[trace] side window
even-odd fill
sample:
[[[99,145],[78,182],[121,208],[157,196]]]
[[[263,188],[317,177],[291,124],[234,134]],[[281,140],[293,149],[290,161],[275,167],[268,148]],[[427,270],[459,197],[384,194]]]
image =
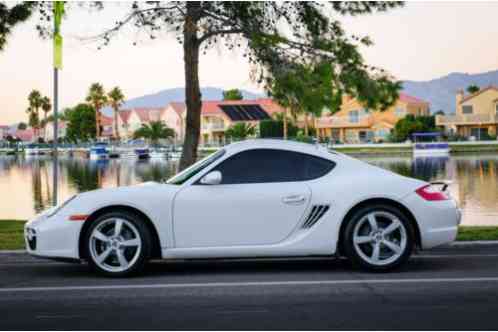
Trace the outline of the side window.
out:
[[[222,174],[222,184],[262,183],[302,181],[310,180],[324,175],[330,171],[334,166],[333,162],[320,158],[301,153],[282,150],[270,149],[254,149],[239,153],[229,158],[214,169],[219,170]]]
[[[311,180],[319,178],[325,175],[331,171],[335,167],[335,163],[329,160],[309,155],[305,155],[306,163],[305,172],[305,176],[304,180]]]

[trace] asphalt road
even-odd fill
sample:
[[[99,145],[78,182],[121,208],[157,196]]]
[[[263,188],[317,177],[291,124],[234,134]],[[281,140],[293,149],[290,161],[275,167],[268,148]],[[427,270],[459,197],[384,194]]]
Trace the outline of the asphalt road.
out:
[[[210,261],[151,263],[142,276],[129,279],[110,279],[98,277],[89,272],[85,265],[58,263],[30,258],[23,254],[0,255],[0,330],[38,330],[42,329],[87,330],[173,329],[240,330],[304,329],[419,330],[498,330],[498,246],[442,249],[421,253],[411,259],[408,265],[401,270],[386,274],[369,274],[352,270],[343,259],[298,259],[292,260]]]

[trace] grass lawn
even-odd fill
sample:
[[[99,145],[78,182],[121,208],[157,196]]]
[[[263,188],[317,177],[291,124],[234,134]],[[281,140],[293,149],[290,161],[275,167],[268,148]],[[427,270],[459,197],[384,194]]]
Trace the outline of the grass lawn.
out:
[[[498,226],[461,226],[457,237],[457,241],[477,241],[494,240],[498,240]]]
[[[17,220],[0,220],[0,250],[20,249],[24,249],[23,228],[25,221]]]
[[[23,228],[25,221],[19,220],[0,220],[0,250],[24,249]],[[456,241],[475,241],[498,240],[498,226],[461,226]]]

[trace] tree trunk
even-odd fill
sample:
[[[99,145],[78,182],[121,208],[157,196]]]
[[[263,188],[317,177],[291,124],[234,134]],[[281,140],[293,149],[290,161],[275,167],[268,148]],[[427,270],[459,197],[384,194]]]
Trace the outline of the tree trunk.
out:
[[[187,10],[183,34],[184,34],[184,59],[185,81],[186,107],[187,107],[186,122],[186,129],[182,153],[179,166],[179,171],[184,169],[193,164],[196,160],[200,134],[201,110],[202,105],[198,74],[199,52],[199,41],[197,35],[198,8],[200,4],[197,2],[187,2]]]
[[[116,140],[118,141],[120,140],[118,124],[118,110],[116,107],[114,110],[114,128],[115,132],[114,135]]]
[[[283,119],[283,136],[284,140],[287,140],[288,133],[288,129],[287,112],[288,112],[287,108],[284,108]]]
[[[48,141],[48,139],[46,134],[47,118],[47,112],[45,112],[44,115],[44,119],[43,134],[44,140],[46,140],[47,143]]]
[[[95,112],[96,130],[96,138],[97,140],[100,135],[100,113],[96,106]]]
[[[306,137],[307,137],[309,133],[308,122],[308,115],[305,111],[304,116],[304,133]]]
[[[317,119],[315,115],[313,115],[313,126],[315,131],[315,135],[317,140],[318,143],[320,140],[319,132],[317,126]]]

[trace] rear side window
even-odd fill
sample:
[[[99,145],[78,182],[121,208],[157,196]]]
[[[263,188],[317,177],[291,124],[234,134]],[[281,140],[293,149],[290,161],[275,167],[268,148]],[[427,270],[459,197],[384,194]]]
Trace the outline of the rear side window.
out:
[[[332,170],[335,165],[332,161],[302,153],[290,151],[271,149],[255,149],[241,152],[227,159],[214,169],[222,172],[222,184],[264,183],[303,181],[311,180],[323,176]]]
[[[335,164],[334,162],[318,157],[313,156],[309,155],[305,155],[306,164],[305,167],[305,180],[310,180],[318,178],[323,176],[330,172],[334,168]]]

